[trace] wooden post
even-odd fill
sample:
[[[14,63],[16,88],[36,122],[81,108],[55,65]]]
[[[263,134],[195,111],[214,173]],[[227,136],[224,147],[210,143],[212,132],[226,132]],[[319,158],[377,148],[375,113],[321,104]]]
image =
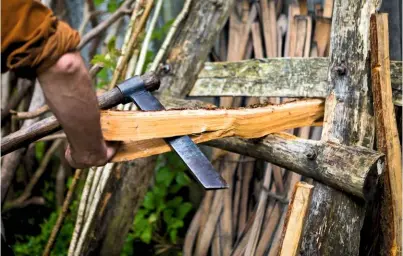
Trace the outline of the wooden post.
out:
[[[386,165],[384,175],[382,180],[383,184],[383,190],[379,199],[381,204],[380,214],[383,216],[380,219],[384,242],[381,246],[381,253],[389,255],[396,255],[402,251],[402,165],[402,160],[401,149],[392,99],[389,50],[389,43],[388,14],[375,14],[371,16],[371,65],[372,87],[373,94],[377,143],[377,149],[386,154]]]
[[[370,77],[368,62],[369,44],[369,17],[375,10],[375,1],[335,0],[332,20],[329,78],[331,85],[331,92],[327,99],[322,140],[335,142],[347,145],[354,145],[372,148],[374,143],[374,121],[369,83]],[[305,255],[359,255],[361,231],[365,210],[364,204],[352,197],[314,181],[314,190],[310,207],[310,213],[304,229],[304,234],[301,249]]]

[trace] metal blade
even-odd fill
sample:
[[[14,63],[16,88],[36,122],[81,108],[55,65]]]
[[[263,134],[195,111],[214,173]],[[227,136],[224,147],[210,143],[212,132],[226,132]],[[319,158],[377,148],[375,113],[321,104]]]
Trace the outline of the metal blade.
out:
[[[207,158],[196,145],[189,136],[177,136],[179,137],[166,138],[164,139],[180,157],[188,167],[195,178],[205,189],[220,189],[229,188],[226,182],[214,168]],[[137,77],[130,79],[119,85],[119,88],[125,96],[131,98],[134,103],[142,110],[151,111],[163,110],[165,109],[161,103],[149,92],[145,89],[143,81]]]

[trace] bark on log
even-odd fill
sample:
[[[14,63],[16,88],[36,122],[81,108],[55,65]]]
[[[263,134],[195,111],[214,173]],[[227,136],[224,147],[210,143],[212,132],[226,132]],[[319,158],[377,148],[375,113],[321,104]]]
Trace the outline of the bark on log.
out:
[[[288,207],[287,213],[283,230],[279,251],[279,256],[296,256],[300,255],[299,251],[302,238],[303,227],[308,214],[309,206],[312,194],[313,186],[304,182],[299,182],[295,186],[291,201]]]
[[[328,80],[328,76],[329,58],[321,57],[316,58],[279,58],[259,59],[236,62],[222,62],[206,63],[204,68],[200,73],[197,80],[188,96],[243,96],[288,97],[296,98],[301,97],[317,97],[324,98],[328,96],[330,91],[331,85]],[[402,61],[392,61],[391,66],[392,86],[395,94],[394,98],[395,104],[401,104],[402,80]]]
[[[207,145],[220,148],[245,155],[264,160],[271,163],[296,172],[307,177],[310,177],[329,185],[333,187],[362,198],[369,199],[373,196],[374,188],[378,177],[382,171],[382,166],[384,162],[384,157],[382,153],[374,151],[361,147],[351,147],[329,142],[316,141],[303,139],[283,133],[270,135],[259,141],[248,140],[233,138],[226,138],[203,143]]]
[[[21,129],[16,132],[9,135],[3,138],[1,142],[1,154],[2,156],[15,150],[21,147],[26,146],[30,143],[45,136],[57,131],[61,129],[60,124],[54,116],[52,116],[32,124],[32,121],[28,122],[31,125],[22,127]],[[98,97],[98,101],[100,109],[107,109],[115,106],[126,101],[118,88],[115,88],[111,90]],[[140,76],[144,81],[146,85],[146,88],[158,88],[159,82],[158,77],[151,73]]]
[[[330,52],[329,78],[331,86],[331,93],[326,102],[325,119],[322,137],[323,141],[329,141],[351,146],[362,146],[372,149],[374,141],[374,119],[372,110],[371,93],[369,86],[369,67],[368,63],[369,43],[369,15],[375,11],[375,1],[335,0],[334,5]],[[364,218],[365,206],[354,198],[346,194],[314,181],[314,190],[310,207],[310,213],[304,229],[304,237],[302,242],[301,251],[307,255],[359,255],[359,250],[361,237],[360,233]]]
[[[171,74],[164,74],[161,80],[162,88],[165,92],[161,92],[164,97],[159,98],[163,103],[166,97],[173,96],[183,98],[191,85],[191,81],[195,80],[197,75],[202,67],[216,37],[227,19],[231,5],[233,1],[210,1],[192,1],[188,15],[178,29],[171,45],[167,50],[167,57],[165,62],[170,64]],[[93,250],[99,253],[96,255],[116,255],[120,252],[128,231],[133,221],[137,207],[141,204],[144,193],[152,177],[152,172],[139,166],[127,172],[127,176],[121,180],[122,184],[104,195],[102,199],[105,203],[99,213],[98,220],[102,216],[110,216],[110,218],[102,218],[103,221],[98,221],[93,225],[91,233],[94,235],[86,238],[85,247],[91,250],[84,250],[83,255],[89,255]],[[136,180],[140,174],[147,175],[148,172],[150,175],[135,187],[130,184],[130,180]],[[143,166],[150,168],[154,167],[155,158],[146,158]],[[115,193],[122,195],[116,200],[108,200],[108,197]],[[123,197],[129,197],[136,200],[122,200]],[[127,213],[122,216],[118,213]],[[127,211],[127,209],[135,209],[132,211]],[[117,172],[115,176],[120,175]]]

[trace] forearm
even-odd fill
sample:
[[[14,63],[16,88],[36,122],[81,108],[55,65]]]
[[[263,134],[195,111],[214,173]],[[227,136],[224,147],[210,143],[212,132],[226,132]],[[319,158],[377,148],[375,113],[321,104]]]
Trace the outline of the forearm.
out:
[[[67,136],[70,146],[72,155],[79,153],[81,159],[86,159],[89,163],[93,163],[97,161],[96,159],[106,159],[106,146],[102,134],[100,124],[100,115],[96,95],[91,86],[91,79],[83,61],[79,53],[69,53],[62,56],[57,63],[44,72],[37,75],[43,90],[47,101],[50,108],[60,123]],[[102,161],[98,164],[103,164]]]

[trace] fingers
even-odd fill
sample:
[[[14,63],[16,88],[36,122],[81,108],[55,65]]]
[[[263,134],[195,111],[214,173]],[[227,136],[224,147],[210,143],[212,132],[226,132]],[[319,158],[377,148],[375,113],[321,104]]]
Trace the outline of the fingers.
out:
[[[87,152],[72,152],[70,145],[67,146],[65,153],[65,157],[70,166],[74,168],[78,168],[82,169],[97,166],[102,166],[106,164],[114,157],[118,150],[121,144],[120,142],[106,142],[105,144],[104,153],[99,155],[88,154]]]

